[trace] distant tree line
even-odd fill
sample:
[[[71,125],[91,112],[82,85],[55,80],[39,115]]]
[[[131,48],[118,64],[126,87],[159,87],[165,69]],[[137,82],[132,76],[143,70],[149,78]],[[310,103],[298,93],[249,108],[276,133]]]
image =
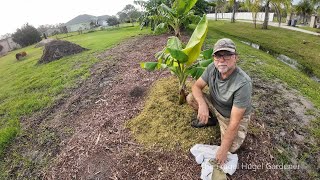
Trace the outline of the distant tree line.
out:
[[[142,13],[143,12],[138,11],[136,7],[130,4],[128,4],[122,10],[117,13],[117,16],[112,16],[108,18],[107,19],[108,25],[113,26],[117,26],[121,23],[132,23],[132,26],[138,20]]]
[[[34,26],[30,25],[27,23],[20,28],[19,27],[13,35],[12,33],[12,37],[13,41],[19,44],[23,47],[33,44],[37,42],[41,41],[41,36],[40,34]]]

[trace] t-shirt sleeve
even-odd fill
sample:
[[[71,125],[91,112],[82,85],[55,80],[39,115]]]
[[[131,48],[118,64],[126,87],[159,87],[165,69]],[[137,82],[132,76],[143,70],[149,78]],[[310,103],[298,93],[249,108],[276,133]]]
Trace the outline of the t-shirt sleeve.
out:
[[[234,95],[233,105],[239,108],[247,108],[251,106],[251,99],[252,87],[252,83],[250,82],[248,82],[237,90]]]
[[[210,73],[209,68],[210,70],[209,65],[205,70],[201,76],[201,77],[208,85],[209,75],[209,71]]]

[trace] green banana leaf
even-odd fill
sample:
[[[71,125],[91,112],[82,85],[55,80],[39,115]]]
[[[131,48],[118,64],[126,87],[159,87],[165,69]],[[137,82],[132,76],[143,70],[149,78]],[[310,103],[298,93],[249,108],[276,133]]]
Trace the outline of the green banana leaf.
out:
[[[176,49],[171,48],[167,48],[167,49],[172,57],[178,61],[180,63],[184,63],[188,61],[188,57],[183,51]]]
[[[205,67],[194,67],[192,68],[187,70],[186,73],[189,73],[187,74],[191,75],[192,78],[197,79],[202,75],[205,69]]]
[[[156,69],[158,65],[158,62],[142,62],[141,64],[140,62],[140,67],[147,70],[152,71]]]
[[[208,59],[206,60],[199,61],[199,65],[202,67],[206,67],[214,61],[212,59]]]
[[[187,62],[186,65],[189,66],[199,57],[201,50],[202,45],[205,39],[208,29],[208,21],[206,17],[206,15],[203,15],[202,19],[201,19],[193,33],[188,43],[184,49],[182,51],[189,57]]]
[[[196,4],[197,0],[175,0],[175,1],[172,7],[176,10],[179,15],[183,15],[190,11],[195,4]]]
[[[182,50],[183,46],[182,43],[179,38],[175,36],[171,36],[171,38],[170,36],[167,42],[167,48],[178,49],[178,50]]]
[[[211,48],[207,50],[206,50],[201,53],[202,54],[204,59],[212,59],[213,49]]]

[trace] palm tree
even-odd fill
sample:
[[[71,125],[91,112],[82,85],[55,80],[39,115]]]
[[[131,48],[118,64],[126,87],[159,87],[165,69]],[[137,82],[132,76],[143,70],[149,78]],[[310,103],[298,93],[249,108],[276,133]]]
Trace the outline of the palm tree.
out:
[[[273,4],[285,5],[291,3],[291,0],[267,0],[263,1],[265,2],[265,17],[262,27],[262,29],[267,29],[268,27],[269,16],[270,4],[275,3]]]
[[[256,24],[257,14],[259,11],[261,5],[261,1],[259,0],[246,0],[245,3],[245,7],[249,9],[248,10],[252,12],[252,16],[255,29],[256,28]]]
[[[297,13],[302,14],[303,18],[303,22],[301,23],[305,24],[306,19],[306,15],[310,15],[313,11],[313,7],[310,1],[308,0],[302,0],[304,1],[300,1],[296,7],[296,9]]]
[[[231,21],[233,24],[235,21],[235,16],[237,5],[237,1],[235,0],[230,0],[229,2],[232,7],[233,7]]]
[[[224,0],[214,0],[213,3],[215,3],[215,21],[217,21],[217,14],[219,10],[220,12],[222,8],[223,9],[225,5],[226,1]]]
[[[277,15],[278,25],[280,27],[282,19],[282,14],[284,10],[286,10],[288,14],[291,10],[291,3],[290,1],[286,1],[280,2],[282,1],[277,1],[275,2],[271,2],[271,3],[275,9]]]

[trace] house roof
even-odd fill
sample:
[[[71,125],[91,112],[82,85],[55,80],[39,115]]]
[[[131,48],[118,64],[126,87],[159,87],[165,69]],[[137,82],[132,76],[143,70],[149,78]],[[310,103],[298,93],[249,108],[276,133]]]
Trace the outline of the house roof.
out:
[[[67,25],[73,25],[81,23],[89,22],[97,20],[97,17],[91,15],[85,14],[81,15],[80,15],[72,19],[66,23],[64,24]]]
[[[110,17],[112,16],[107,15],[103,15],[101,16],[96,17],[98,18],[98,21],[102,20],[106,20]]]
[[[95,16],[90,15],[86,14],[82,14],[84,15],[80,15],[72,19],[66,23],[64,24],[67,26],[83,23],[85,23],[98,20],[105,20],[109,17],[110,17],[109,15]]]

